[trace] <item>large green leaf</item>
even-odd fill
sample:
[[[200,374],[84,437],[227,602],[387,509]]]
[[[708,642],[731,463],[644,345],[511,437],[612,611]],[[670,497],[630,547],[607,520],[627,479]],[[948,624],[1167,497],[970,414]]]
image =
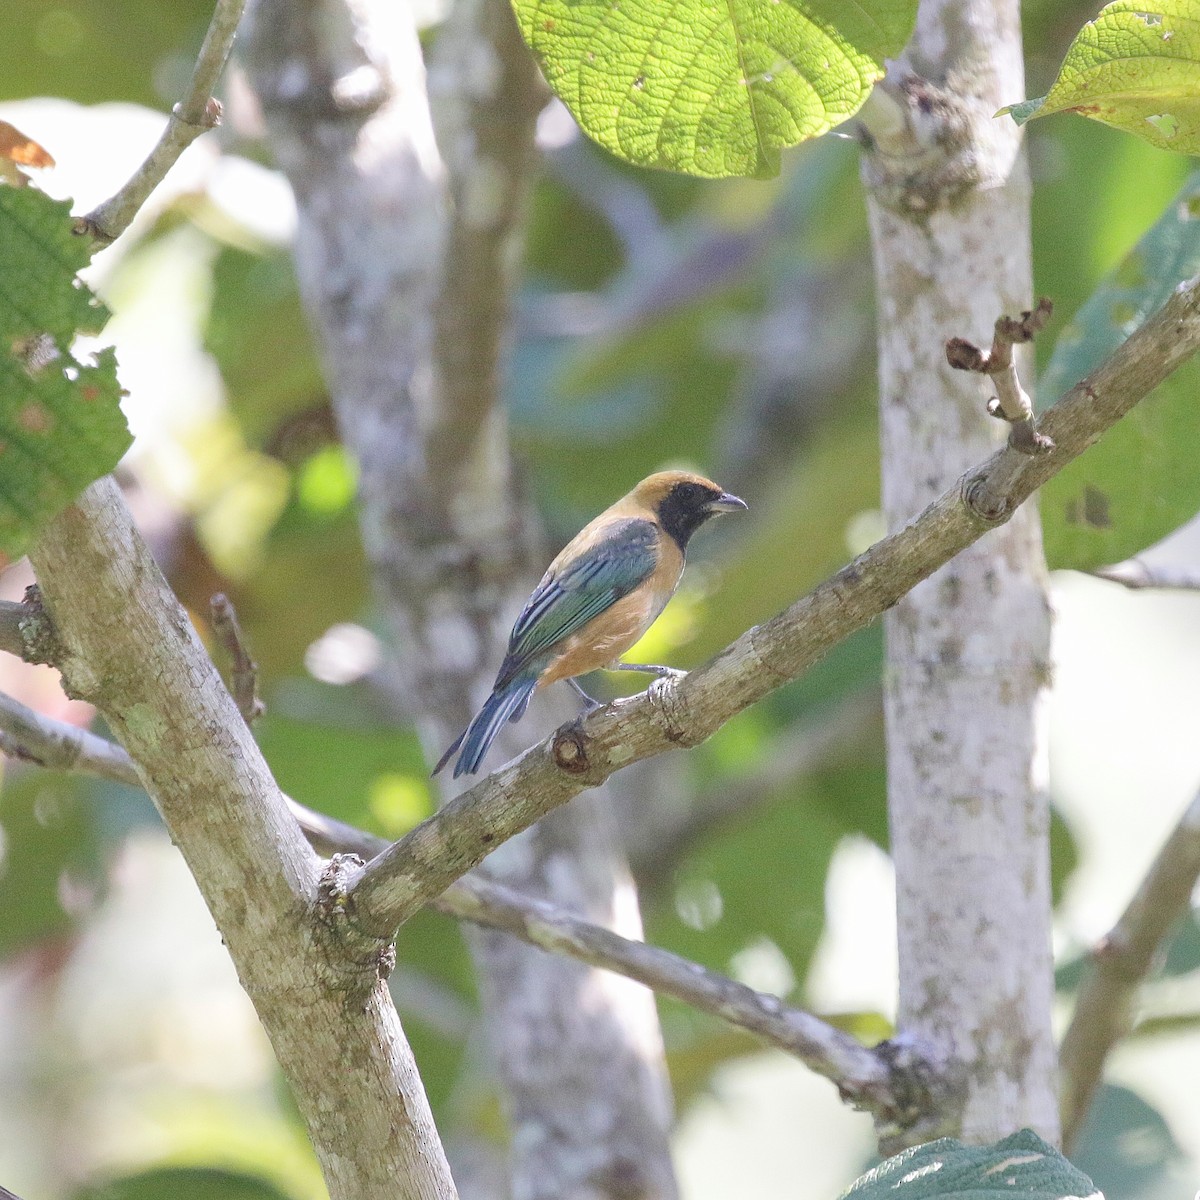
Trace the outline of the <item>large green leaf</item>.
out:
[[[90,482],[113,468],[131,440],[118,404],[120,392],[112,350],[103,350],[92,364],[78,361],[70,353],[75,333],[98,333],[109,314],[75,276],[90,258],[88,240],[73,235],[69,202],[56,202],[32,188],[0,187],[0,410],[0,551],[12,556],[21,553],[39,525],[71,501]]]
[[[968,1146],[948,1137],[910,1149],[890,1158],[857,1180],[843,1195],[843,1200],[927,1200],[934,1197],[961,1200],[995,1200],[1004,1195],[1048,1200],[1099,1195],[1090,1179],[1030,1130],[1023,1130],[989,1146]]]
[[[1020,125],[1035,116],[1064,111],[1075,112],[1135,134],[1160,147],[1188,153],[1200,153],[1200,7],[1195,0],[1115,0],[1084,26],[1069,49],[1056,82],[1045,97],[1005,108]]]
[[[1097,444],[1048,483],[1042,491],[1042,510],[1048,560],[1052,566],[1085,569],[1131,556],[1178,527],[1200,510],[1200,476],[1189,448],[1200,442],[1200,366],[1193,360],[1185,364]],[[1096,290],[1060,336],[1038,389],[1040,407],[1045,407],[1090,372],[1166,301],[1177,284],[1200,270],[1200,174],[1195,173],[1152,229]]]
[[[884,58],[901,50],[915,22],[915,0],[863,0],[848,4],[825,0],[514,0],[520,27],[552,86],[588,135],[627,162],[708,177],[776,175],[781,149],[825,132],[855,113],[884,69]]]

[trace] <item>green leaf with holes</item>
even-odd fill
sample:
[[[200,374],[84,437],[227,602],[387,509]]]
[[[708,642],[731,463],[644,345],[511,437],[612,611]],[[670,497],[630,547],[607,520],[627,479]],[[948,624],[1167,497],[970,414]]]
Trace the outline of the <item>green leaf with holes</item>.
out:
[[[1051,566],[1087,569],[1133,556],[1186,522],[1200,509],[1200,477],[1192,450],[1200,441],[1200,363],[1191,358],[1098,442],[1045,485],[1040,499],[1047,557]],[[1200,171],[1194,173],[1154,226],[1113,272],[1105,278],[1062,332],[1038,387],[1039,408],[1047,407],[1106,358],[1166,300],[1178,283],[1200,272]]]
[[[1001,1197],[1022,1197],[1026,1200],[1061,1200],[1101,1196],[1090,1180],[1055,1149],[1027,1128],[989,1146],[967,1146],[949,1137],[911,1148],[885,1161],[857,1180],[843,1195],[842,1200],[931,1200],[935,1197],[958,1200],[997,1200]]]
[[[1002,109],[1018,123],[1057,112],[1074,112],[1137,135],[1159,147],[1191,154],[1200,153],[1200,5],[1194,0],[1119,0],[1104,7],[1096,18],[1084,26],[1069,49],[1054,85],[1046,96]]]
[[[900,52],[915,22],[916,0],[621,0],[514,0],[520,27],[551,85],[589,136],[630,163],[705,177],[768,176],[778,173],[781,149],[820,135],[855,114],[884,70],[884,58]]]
[[[33,188],[0,187],[0,552],[12,558],[22,553],[39,527],[80,493],[87,484],[112,469],[131,441],[119,404],[120,392],[112,350],[102,350],[93,360],[81,361],[70,350],[76,333],[99,333],[109,314],[75,276],[91,256],[87,240],[73,235],[69,202],[56,202]]]

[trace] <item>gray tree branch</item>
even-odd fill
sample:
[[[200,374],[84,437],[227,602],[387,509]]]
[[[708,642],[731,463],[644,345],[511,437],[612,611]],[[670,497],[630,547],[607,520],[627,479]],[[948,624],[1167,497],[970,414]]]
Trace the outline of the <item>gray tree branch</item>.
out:
[[[138,534],[115,482],[106,476],[45,527],[31,554],[50,626],[39,638],[48,659],[61,671],[67,693],[95,704],[123,743],[199,886],[271,1042],[313,1139],[332,1200],[453,1200],[455,1191],[419,1077],[387,989],[388,945],[361,940],[352,949],[315,918],[321,865],[294,822],[253,738],[185,614]]]
[[[1107,360],[1042,416],[1038,429],[1056,443],[1053,452],[1032,458],[1006,446],[969,472],[904,527],[892,533],[769,622],[748,631],[710,661],[682,679],[657,680],[644,694],[615,702],[565,727],[460,795],[346,881],[362,929],[386,937],[417,910],[511,836],[629,763],[674,748],[698,744],[738,712],[799,676],[841,640],[870,623],[951,558],[1008,519],[1036,489],[1073,460],[1200,347],[1200,277],[1181,284],[1169,300]]]
[[[212,94],[230,53],[246,0],[218,0],[187,89],[170,114],[166,128],[150,154],[134,174],[117,193],[76,222],[76,232],[90,236],[99,246],[108,246],[127,229],[140,209],[185,150],[201,135],[220,123],[221,107]]]
[[[210,620],[213,631],[231,663],[230,691],[245,721],[251,725],[266,709],[258,693],[258,667],[249,651],[232,602],[221,592],[210,599]]]
[[[451,886],[434,905],[445,913],[504,931],[542,949],[622,975],[745,1030],[788,1053],[837,1085],[840,1095],[856,1107],[872,1112],[881,1122],[903,1126],[925,1103],[922,1063],[900,1070],[886,1048],[870,1049],[826,1021],[660,948],[626,938],[546,903],[471,876]]]
[[[456,882],[432,906],[449,916],[510,934],[542,950],[624,976],[750,1033],[793,1056],[834,1083],[843,1099],[873,1113],[879,1122],[900,1125],[924,1103],[927,1070],[915,1054],[900,1064],[889,1048],[869,1049],[827,1022],[665,950],[636,941],[575,916],[554,905],[475,876]],[[11,736],[24,748],[18,757],[47,767],[91,773],[140,787],[140,780],[133,762],[121,746],[34,712],[0,692],[0,747]],[[311,845],[325,852],[373,857],[389,844],[383,839],[284,798]]]
[[[28,616],[28,610],[23,604],[11,601],[0,601],[0,648],[22,658],[25,653],[25,643],[20,623]]]
[[[1046,324],[1052,314],[1052,303],[1043,297],[1034,309],[1026,311],[1018,318],[1002,316],[995,321],[991,351],[984,351],[964,338],[956,336],[949,339],[946,345],[947,360],[952,367],[990,376],[998,394],[988,402],[987,413],[1010,423],[1010,443],[1025,453],[1043,453],[1053,448],[1038,438],[1032,399],[1021,383],[1013,350],[1015,346],[1029,343]]]
[[[1084,1122],[1110,1050],[1132,1028],[1136,995],[1152,969],[1171,932],[1188,910],[1200,873],[1200,792],[1186,808],[1116,925],[1093,950],[1091,965],[1079,989],[1074,1012],[1060,1048],[1062,1122],[1064,1145],[1069,1152]]]

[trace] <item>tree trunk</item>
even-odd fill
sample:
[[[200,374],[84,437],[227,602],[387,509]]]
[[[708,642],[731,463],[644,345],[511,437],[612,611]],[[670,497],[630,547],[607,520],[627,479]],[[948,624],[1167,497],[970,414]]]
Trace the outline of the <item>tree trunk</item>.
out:
[[[1049,1022],[1053,991],[1044,708],[1049,656],[1049,606],[1037,511],[1033,502],[909,594],[887,617],[885,691],[891,836],[897,879],[901,1030],[931,1044],[958,1085],[957,1098],[937,1121],[909,1132],[908,1143],[948,1134],[983,1143],[1028,1125],[1052,1142],[1058,1139],[1054,1046]],[[869,145],[864,164],[878,293],[883,506],[891,530],[902,525],[1003,439],[1005,428],[987,415],[980,377],[948,368],[945,339],[957,334],[989,346],[995,318],[1031,307],[1029,182],[1016,126],[992,116],[1003,104],[1025,96],[1017,0],[925,0],[912,42],[864,113]]]

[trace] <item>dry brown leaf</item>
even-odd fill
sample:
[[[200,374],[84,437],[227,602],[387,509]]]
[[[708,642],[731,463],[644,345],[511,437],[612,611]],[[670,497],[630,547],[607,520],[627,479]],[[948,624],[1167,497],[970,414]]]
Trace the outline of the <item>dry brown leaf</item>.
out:
[[[20,131],[10,123],[0,120],[0,157],[16,164],[37,168],[46,168],[55,166],[55,160],[41,145]]]

